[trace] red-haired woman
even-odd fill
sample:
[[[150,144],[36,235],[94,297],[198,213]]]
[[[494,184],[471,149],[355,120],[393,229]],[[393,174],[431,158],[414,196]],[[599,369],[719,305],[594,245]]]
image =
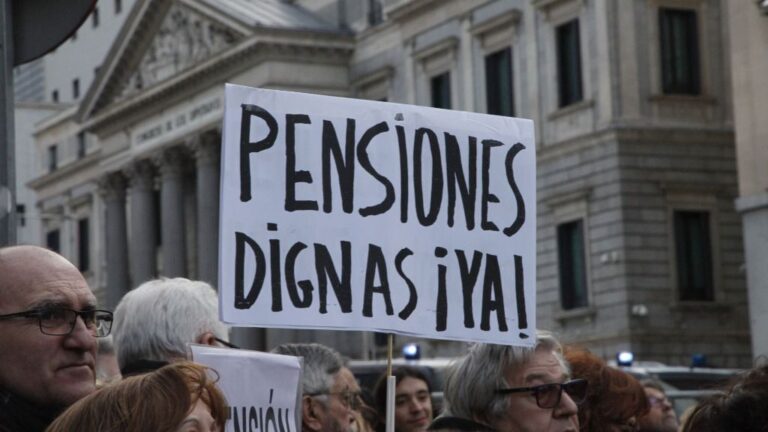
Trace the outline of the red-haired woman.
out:
[[[182,362],[169,365],[152,372],[127,378],[117,383],[102,388],[74,404],[50,425],[46,432],[147,432],[222,432],[228,415],[226,400],[206,367],[190,362]]]
[[[589,383],[586,399],[579,407],[578,415],[581,431],[594,432],[634,432],[639,430],[637,419],[649,411],[649,406],[642,385],[633,377],[627,373],[609,366],[600,358],[584,350],[571,349],[565,352],[565,357],[570,365],[572,377],[586,379]]]

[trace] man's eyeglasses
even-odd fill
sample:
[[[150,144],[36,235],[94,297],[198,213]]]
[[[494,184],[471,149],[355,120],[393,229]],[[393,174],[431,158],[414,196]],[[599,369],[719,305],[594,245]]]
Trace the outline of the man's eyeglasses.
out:
[[[0,315],[0,320],[20,319],[24,318],[29,319],[37,319],[39,324],[40,331],[44,334],[49,335],[60,336],[69,335],[73,330],[78,316],[82,318],[83,322],[95,337],[103,337],[108,336],[111,330],[113,320],[113,316],[112,312],[101,310],[92,310],[76,311],[71,309],[59,307],[51,308],[39,308],[21,312],[3,315]]]
[[[214,337],[214,340],[224,346],[228,348],[235,349],[240,349],[240,347],[236,345],[217,337]]]
[[[506,395],[514,393],[529,392],[535,396],[538,407],[545,409],[551,409],[556,407],[560,402],[564,390],[572,400],[577,404],[582,403],[586,396],[588,385],[587,379],[576,379],[563,383],[556,383],[546,384],[530,387],[499,389],[494,390],[496,394]]]
[[[357,410],[360,406],[361,398],[361,391],[353,391],[347,390],[342,392],[321,392],[306,394],[306,396],[323,396],[321,395],[337,396],[345,407],[353,410]]]

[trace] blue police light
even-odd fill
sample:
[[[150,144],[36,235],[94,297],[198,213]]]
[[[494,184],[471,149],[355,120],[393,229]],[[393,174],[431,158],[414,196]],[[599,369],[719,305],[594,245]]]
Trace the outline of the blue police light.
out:
[[[617,354],[617,365],[620,366],[632,366],[634,359],[634,355],[632,352],[626,351],[622,351]]]
[[[706,367],[707,365],[707,360],[705,355],[704,354],[696,353],[698,354],[693,354],[691,360],[691,367]]]
[[[420,346],[415,343],[409,343],[404,345],[402,350],[403,356],[406,360],[416,360],[420,359]]]

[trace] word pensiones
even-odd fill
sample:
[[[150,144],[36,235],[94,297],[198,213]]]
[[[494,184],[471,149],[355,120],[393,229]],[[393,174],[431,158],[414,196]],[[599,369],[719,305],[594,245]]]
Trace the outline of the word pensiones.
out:
[[[457,209],[463,212],[464,225],[469,232],[478,226],[476,211],[478,200],[480,209],[479,226],[482,231],[500,231],[509,238],[521,229],[526,219],[525,203],[515,178],[513,165],[515,158],[526,147],[520,143],[509,145],[494,139],[480,139],[469,135],[462,147],[457,136],[447,132],[440,134],[426,127],[416,128],[409,137],[403,125],[391,126],[383,121],[368,127],[357,140],[357,120],[350,118],[346,119],[345,139],[340,140],[335,125],[329,120],[322,120],[322,133],[320,138],[322,197],[297,197],[296,185],[301,183],[312,184],[315,180],[311,171],[296,168],[296,135],[298,129],[312,124],[312,119],[307,114],[286,114],[284,118],[285,181],[284,208],[287,212],[314,211],[333,212],[333,186],[335,173],[343,212],[350,214],[356,211],[362,217],[380,215],[394,208],[398,200],[401,223],[407,223],[413,210],[419,225],[430,226],[437,222],[442,208],[446,208],[445,223],[450,227],[455,226]],[[251,156],[274,148],[280,127],[274,115],[258,105],[242,104],[241,111],[239,158],[240,166],[240,202],[248,202],[253,198],[251,176]],[[371,159],[369,148],[376,138],[388,138],[397,143],[396,150],[399,163],[399,177],[394,180],[384,175]],[[510,218],[509,225],[500,228],[491,213],[490,204],[501,202],[498,195],[491,188],[491,176],[503,175],[514,198],[516,211],[513,215],[502,215],[495,219]],[[384,197],[381,202],[362,205],[356,202],[355,181],[361,170],[383,187]],[[251,141],[252,117],[260,118],[267,126],[266,136],[255,142]],[[493,162],[505,147],[503,172],[492,172]],[[422,162],[430,157],[430,173],[425,172]],[[409,195],[413,192],[413,209],[409,206]],[[429,185],[429,194],[424,193]],[[396,193],[395,181],[399,187]]]

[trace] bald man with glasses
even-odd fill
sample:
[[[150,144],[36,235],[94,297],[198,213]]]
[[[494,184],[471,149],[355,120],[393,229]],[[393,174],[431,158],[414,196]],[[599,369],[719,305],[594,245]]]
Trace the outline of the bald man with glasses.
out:
[[[107,336],[111,331],[112,313],[96,309],[96,299],[79,270],[63,257],[49,250],[34,246],[14,246],[0,249],[0,432],[42,432],[62,410],[95,390],[95,361],[98,337]]]
[[[448,373],[444,393],[445,411],[429,426],[432,431],[487,431],[510,432],[579,432],[578,406],[585,398],[588,384],[585,380],[571,379],[568,364],[563,358],[561,345],[550,333],[539,331],[536,346],[531,348],[484,344],[477,344],[470,348],[468,354],[457,362]]]

